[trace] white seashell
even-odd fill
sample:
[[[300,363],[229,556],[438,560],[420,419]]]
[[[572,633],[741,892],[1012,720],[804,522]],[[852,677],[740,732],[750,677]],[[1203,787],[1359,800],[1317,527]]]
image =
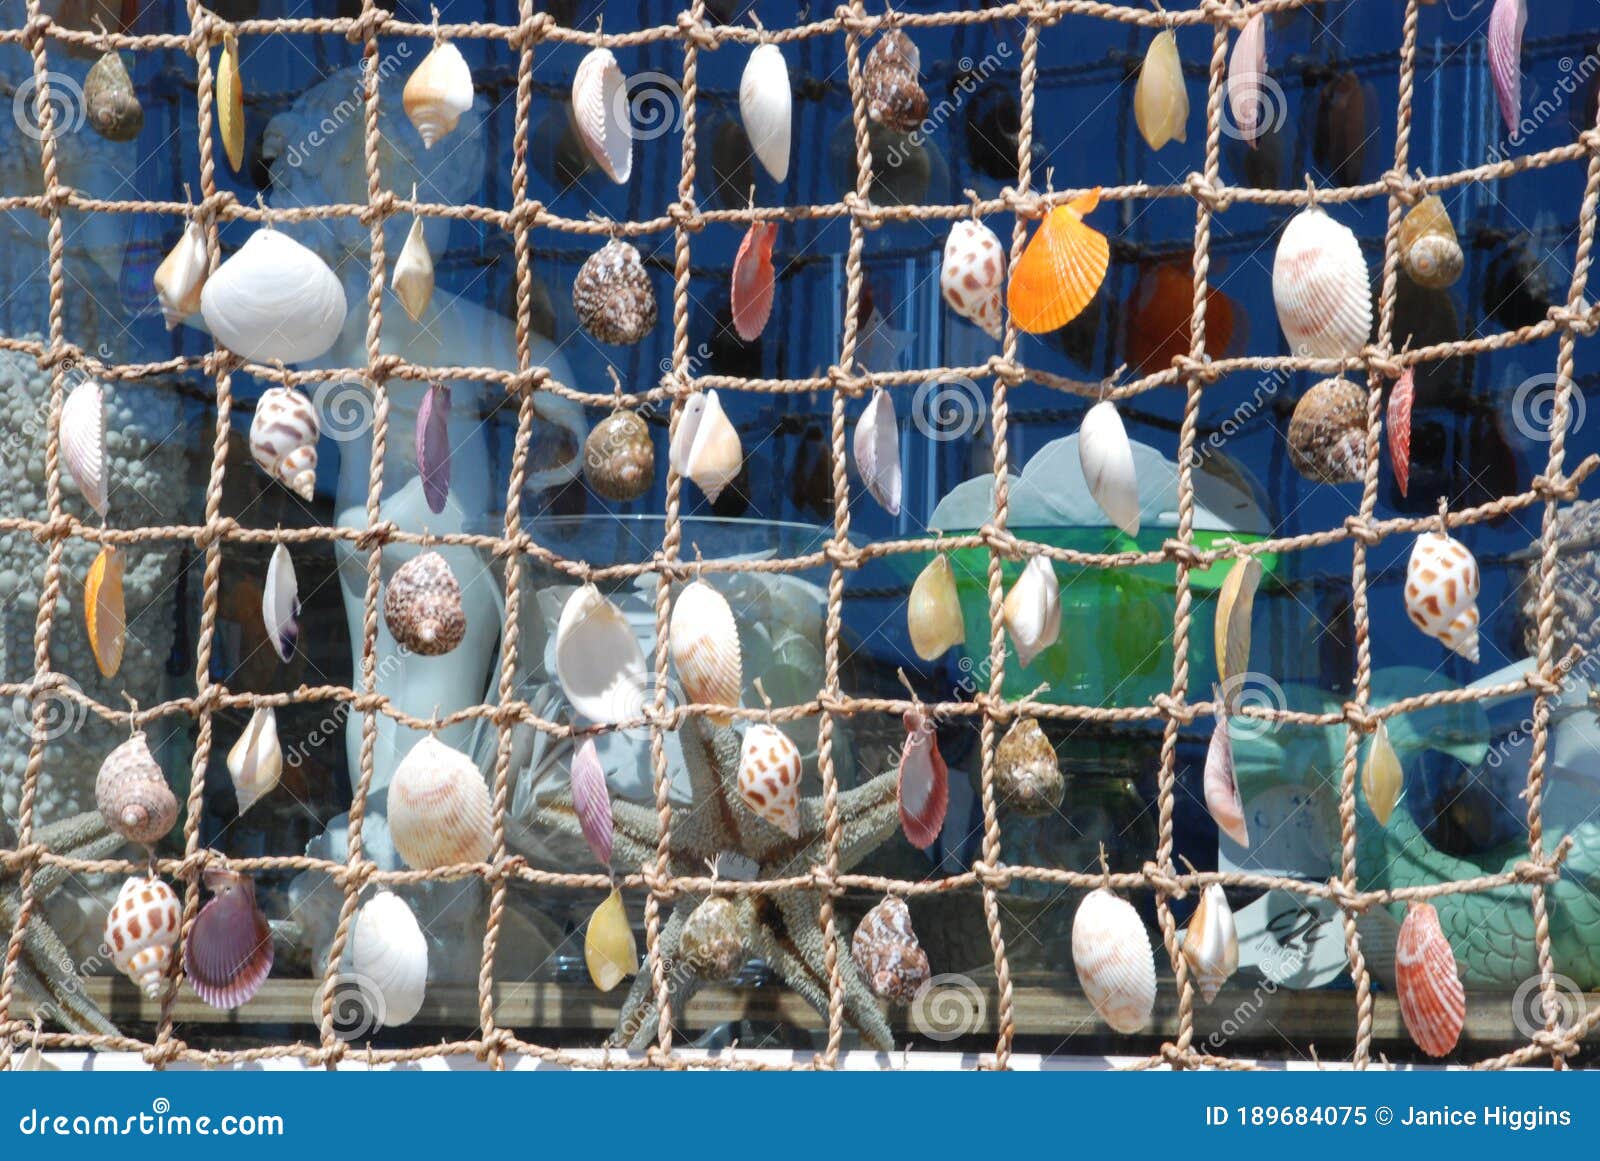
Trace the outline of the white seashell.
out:
[[[1425,633],[1443,642],[1447,647],[1475,664],[1479,659],[1479,614],[1476,603],[1480,588],[1479,568],[1471,552],[1459,540],[1433,532],[1423,532],[1418,538],[1409,560],[1405,588],[1406,609],[1411,620]]]
[[[1358,356],[1368,340],[1372,325],[1372,304],[1368,269],[1355,233],[1315,205],[1290,218],[1277,247],[1273,271],[1273,293],[1280,323],[1293,356],[1337,359]]]
[[[1235,922],[1222,885],[1213,883],[1202,892],[1185,933],[1182,952],[1204,1001],[1209,1004],[1238,967],[1239,949]]]
[[[128,976],[149,999],[157,999],[161,994],[167,966],[180,934],[181,906],[175,893],[166,882],[156,877],[133,876],[125,881],[107,917],[103,942],[117,968]]]
[[[320,424],[311,400],[299,392],[285,387],[272,387],[265,390],[257,403],[250,430],[250,444],[253,457],[262,470],[309,502],[315,491],[318,440],[320,433]]]
[[[472,107],[474,96],[473,83],[470,69],[458,48],[450,42],[438,41],[408,79],[401,96],[404,109],[427,149],[455,128],[461,116]]]
[[[1124,425],[1113,402],[1103,399],[1088,410],[1081,424],[1078,447],[1085,481],[1092,496],[1112,522],[1129,536],[1137,536],[1140,529],[1141,506],[1132,450]]]
[[[171,330],[201,309],[201,294],[209,266],[205,234],[197,221],[190,220],[178,242],[158,266],[152,280],[167,329]]]
[[[1229,707],[1224,704],[1222,690],[1218,687],[1215,694],[1217,705],[1216,719],[1203,770],[1203,795],[1208,811],[1222,832],[1239,845],[1248,848],[1250,844],[1248,830],[1236,777],[1228,715]]]
[[[768,723],[756,723],[750,727],[743,740],[737,778],[737,788],[744,803],[757,815],[792,838],[799,836],[799,787],[802,771],[800,753],[794,742],[780,730]]]
[[[1277,112],[1272,100],[1274,86],[1268,81],[1266,46],[1266,22],[1263,14],[1258,13],[1249,19],[1239,34],[1229,59],[1226,87],[1228,103],[1238,135],[1254,149],[1256,140],[1265,129],[1277,126],[1263,126],[1263,113],[1271,115]]]
[[[652,678],[647,677],[645,661],[634,631],[618,607],[603,596],[595,585],[589,583],[577,589],[564,605],[558,624],[555,657],[557,676],[566,697],[576,711],[595,723],[610,724],[635,718],[651,697]]]
[[[676,433],[669,448],[669,461],[673,469],[698,485],[710,502],[714,503],[728,484],[737,477],[743,462],[742,448],[737,431],[723,410],[715,390],[711,389],[692,396],[685,402]]]
[[[278,544],[270,558],[263,587],[262,607],[263,619],[269,638],[281,660],[287,662],[293,655],[299,633],[298,618],[300,609],[296,575],[292,559],[286,545]]]
[[[387,795],[388,821],[394,848],[411,868],[421,870],[487,860],[493,851],[492,812],[488,789],[482,772],[468,756],[430,736],[420,740],[397,766]]]
[[[1004,602],[1004,620],[1022,666],[1028,667],[1040,652],[1055,642],[1059,633],[1061,615],[1059,585],[1052,562],[1046,556],[1036,555],[1031,557]]]
[[[358,910],[351,931],[349,952],[345,961],[345,974],[356,978],[369,1004],[372,1028],[403,1026],[416,1016],[424,999],[429,963],[427,939],[409,905],[391,891],[381,888]]]
[[[394,269],[393,285],[396,296],[412,320],[419,321],[430,303],[434,290],[434,268],[425,240],[422,218],[414,220]]]
[[[1104,887],[1090,891],[1080,904],[1073,920],[1072,939],[1073,964],[1083,989],[1099,1016],[1116,1031],[1127,1034],[1139,1032],[1149,1025],[1156,993],[1155,959],[1147,931],[1133,906]]]
[[[573,114],[579,138],[602,169],[617,184],[626,184],[631,174],[633,135],[630,116],[626,80],[614,56],[609,49],[598,47],[591,50],[580,63],[573,80],[571,95]]]
[[[898,516],[901,507],[902,474],[899,456],[899,435],[892,397],[883,388],[877,388],[859,419],[854,434],[853,447],[857,468],[870,493],[891,516]]]
[[[280,231],[264,225],[203,284],[200,309],[207,327],[218,342],[242,358],[265,363],[295,363],[317,359],[331,348],[341,332],[346,318],[346,298],[339,278],[317,254]]]
[[[257,801],[276,787],[281,777],[283,764],[274,711],[269,705],[255,710],[246,728],[228,754],[227,765],[236,793],[239,816],[243,815]]]
[[[96,381],[87,378],[75,386],[65,399],[60,419],[60,441],[62,458],[85,500],[104,519],[108,509],[105,469],[105,413],[102,389]]]
[[[992,338],[999,342],[1004,332],[1002,304],[1006,267],[1006,255],[998,236],[981,221],[966,219],[957,221],[952,227],[943,251],[940,277],[942,297],[958,314],[979,326]]]
[[[736,622],[728,601],[714,588],[700,579],[684,587],[673,606],[669,636],[670,653],[687,702],[738,707],[742,688],[741,653]],[[718,725],[728,725],[732,719],[726,714],[709,714],[709,720]]]
[[[785,58],[777,44],[759,44],[751,53],[742,75],[739,94],[741,116],[747,137],[757,158],[777,182],[786,180],[790,162],[792,106],[791,84]]]

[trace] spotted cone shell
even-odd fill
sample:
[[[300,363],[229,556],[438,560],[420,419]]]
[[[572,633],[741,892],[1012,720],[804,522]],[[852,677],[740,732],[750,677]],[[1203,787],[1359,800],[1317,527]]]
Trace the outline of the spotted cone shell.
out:
[[[920,54],[907,35],[898,29],[891,29],[882,36],[870,52],[863,67],[862,80],[869,119],[889,129],[904,133],[915,131],[928,116],[929,101],[919,82]]]
[[[160,997],[167,966],[180,933],[181,907],[175,892],[161,878],[136,876],[125,881],[107,917],[103,943],[110,951],[115,966],[132,980],[149,999]]]
[[[1442,929],[1435,908],[1427,902],[1411,902],[1401,927],[1395,950],[1396,993],[1401,1016],[1414,1042],[1431,1057],[1444,1057],[1455,1048],[1464,1025],[1466,1007],[1465,992],[1453,951]]]
[[[1023,717],[1013,723],[1001,741],[996,752],[995,789],[1002,803],[1023,814],[1031,815],[1047,814],[1060,807],[1064,794],[1064,779],[1055,751],[1035,718]]]
[[[98,808],[108,824],[128,841],[149,845],[157,843],[171,830],[177,819],[178,803],[150,749],[145,734],[140,731],[114,749],[103,761],[96,778],[96,799]]]
[[[1315,384],[1297,403],[1289,428],[1288,438],[1291,462],[1303,477],[1316,482],[1336,485],[1361,482],[1366,470],[1366,435],[1367,403],[1365,390],[1349,380],[1335,377]]]
[[[620,239],[613,239],[585,261],[573,284],[573,301],[579,323],[588,334],[602,342],[618,345],[629,345],[640,342],[656,324],[658,313],[655,292],[636,246]]]
[[[1129,1034],[1143,1031],[1150,1023],[1156,992],[1154,957],[1147,931],[1133,906],[1104,887],[1091,891],[1080,904],[1074,918],[1072,933],[1072,960],[1082,988],[1101,1019],[1118,1032]]]
[[[793,838],[799,836],[799,786],[802,772],[800,754],[793,741],[774,726],[762,722],[751,726],[743,741],[736,784],[742,801],[761,818]]]
[[[1367,265],[1354,232],[1314,205],[1291,218],[1281,237],[1274,260],[1273,289],[1279,321],[1294,357],[1345,358],[1359,355],[1372,329],[1372,303]]]
[[[696,975],[709,980],[725,980],[736,974],[745,961],[748,926],[741,918],[741,904],[724,896],[710,896],[698,904],[686,920],[679,941],[679,957]]]
[[[703,580],[696,580],[683,588],[674,604],[669,630],[670,653],[686,699],[691,703],[738,707],[742,691],[742,659],[737,626],[732,609],[722,594]],[[732,719],[728,714],[708,713],[709,720],[718,725],[729,725]]]
[[[204,883],[215,894],[200,910],[184,947],[184,971],[194,992],[207,1004],[222,1011],[241,1007],[253,997],[270,974],[275,954],[270,924],[257,905],[254,884],[248,876],[224,870],[206,870]]]
[[[650,491],[654,481],[655,459],[654,446],[646,423],[632,410],[617,410],[593,428],[585,442],[583,465],[586,480],[596,493],[612,502],[627,502],[638,499]]]
[[[929,961],[912,928],[909,910],[903,899],[892,895],[886,897],[865,915],[856,929],[852,941],[852,959],[867,985],[878,998],[897,1003],[910,1003],[930,976]]]
[[[959,315],[980,327],[995,341],[1002,339],[1004,331],[1002,300],[1006,269],[1005,252],[999,239],[988,226],[977,220],[959,220],[953,226],[944,247],[940,279],[941,291],[945,301]]]
[[[1405,588],[1406,608],[1412,622],[1425,633],[1441,641],[1449,648],[1475,664],[1479,658],[1479,615],[1476,602],[1480,587],[1479,569],[1472,553],[1458,540],[1438,533],[1426,532],[1419,535],[1409,560]]]
[[[263,392],[252,419],[249,438],[253,458],[262,470],[309,502],[314,494],[320,424],[311,400],[300,392],[284,387],[272,387]]]
[[[467,629],[460,586],[442,555],[429,550],[418,555],[398,569],[387,585],[384,606],[386,623],[395,640],[405,648],[427,657],[450,653],[461,641]]]

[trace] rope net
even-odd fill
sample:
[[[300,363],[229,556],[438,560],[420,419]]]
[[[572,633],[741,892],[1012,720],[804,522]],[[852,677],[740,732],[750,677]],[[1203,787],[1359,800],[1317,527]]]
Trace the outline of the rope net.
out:
[[[835,1067],[846,1042],[838,898],[851,890],[912,896],[960,891],[980,897],[994,965],[997,1038],[981,1065],[1007,1068],[1018,1031],[1001,893],[1017,882],[1150,894],[1178,997],[1176,1031],[1144,1065],[1243,1067],[1195,1046],[1195,985],[1181,952],[1172,904],[1212,882],[1330,901],[1342,914],[1359,1068],[1374,1059],[1373,983],[1356,920],[1381,904],[1517,886],[1530,895],[1546,1024],[1528,1043],[1481,1066],[1561,1065],[1600,1020],[1600,1005],[1563,1024],[1545,900],[1564,851],[1547,845],[1541,820],[1551,705],[1574,658],[1555,656],[1556,514],[1600,460],[1566,466],[1576,346],[1600,321],[1586,294],[1600,190],[1600,131],[1587,130],[1577,143],[1444,175],[1414,176],[1410,151],[1420,0],[1406,0],[1400,29],[1395,156],[1380,180],[1343,188],[1290,191],[1230,186],[1220,177],[1224,89],[1229,40],[1254,15],[1296,11],[1309,0],[1201,1],[1193,10],[1157,11],[1082,0],[1030,0],[967,11],[870,13],[862,0],[795,27],[765,29],[713,22],[697,0],[672,23],[617,34],[566,27],[524,0],[518,24],[411,24],[364,0],[358,17],[228,21],[187,0],[187,31],[140,36],[69,29],[29,1],[27,22],[0,37],[32,54],[44,189],[0,199],[0,212],[34,211],[48,220],[50,297],[47,340],[0,338],[0,348],[34,358],[50,374],[46,513],[0,518],[0,530],[28,532],[47,547],[30,680],[0,684],[0,696],[33,701],[33,729],[15,846],[0,853],[19,899],[0,980],[0,1068],[25,1046],[133,1051],[155,1066],[178,1062],[237,1063],[293,1056],[328,1067],[346,1058],[386,1062],[468,1053],[499,1067],[517,1053],[556,1063],[592,1064],[594,1058],[526,1040],[496,1021],[495,967],[508,891],[515,883],[562,892],[608,887],[612,876],[542,870],[507,852],[506,823],[514,726],[562,739],[587,731],[544,717],[515,695],[524,571],[532,562],[577,581],[827,569],[824,682],[809,701],[775,710],[776,721],[816,718],[826,840],[822,861],[786,878],[746,882],[672,875],[668,852],[677,809],[669,799],[666,734],[715,707],[668,704],[670,585],[655,586],[655,701],[631,727],[648,727],[660,832],[656,858],[614,877],[631,906],[643,906],[647,972],[663,1019],[649,1051],[608,1057],[607,1067],[775,1067],[738,1049],[709,1057],[680,1050],[661,938],[664,909],[686,894],[817,895],[826,949],[826,1044],[793,1067]],[[1083,19],[1146,28],[1210,26],[1204,166],[1181,184],[1103,187],[1108,202],[1185,199],[1194,205],[1191,347],[1168,368],[1102,389],[1022,364],[1010,319],[999,354],[976,366],[868,372],[857,366],[867,233],[885,223],[1014,213],[1010,261],[1019,259],[1031,221],[1087,190],[1051,190],[1032,169],[1040,41]],[[1369,634],[1369,548],[1439,526],[1439,518],[1377,518],[1383,387],[1407,368],[1551,339],[1559,343],[1547,465],[1526,491],[1442,515],[1452,530],[1531,508],[1541,512],[1536,667],[1523,684],[1425,694],[1374,707]],[[1181,869],[1173,859],[1179,731],[1217,707],[1190,697],[1191,575],[1219,561],[1348,544],[1357,660],[1351,694],[1337,713],[1245,706],[1240,712],[1267,722],[1344,728],[1338,874],[1326,881]],[[17,968],[41,875],[143,872],[151,866],[182,888],[184,938],[196,923],[204,869],[326,871],[344,894],[326,970],[317,1039],[227,1051],[192,1047],[175,1031],[171,977],[154,1039],[37,1031],[17,1002]],[[708,389],[767,394],[821,393],[830,401],[833,535],[816,551],[758,562],[685,560],[680,476],[666,467],[664,537],[648,562],[595,567],[541,544],[521,526],[536,395],[550,392],[592,407],[668,405],[675,434],[687,398]],[[964,548],[988,552],[988,687],[925,708],[941,718],[975,721],[981,738],[982,856],[946,879],[893,879],[842,871],[840,785],[832,741],[841,719],[905,713],[911,700],[853,697],[840,682],[845,576],[877,558]],[[68,336],[63,218],[67,213],[196,215],[217,268],[220,223],[358,219],[371,233],[366,365],[313,372],[248,364],[226,350],[141,364],[106,364]],[[1356,790],[1360,744],[1382,719],[1519,691],[1533,694],[1526,859],[1502,873],[1417,887],[1363,890],[1356,877]],[[1426,194],[1580,161],[1587,166],[1576,261],[1566,303],[1532,326],[1457,342],[1404,350],[1393,331],[1402,215]],[[1359,512],[1326,531],[1202,549],[1195,544],[1195,471],[1201,400],[1208,387],[1232,373],[1364,374],[1368,387],[1366,466]],[[1004,21],[1022,23],[1017,181],[998,197],[951,205],[873,204],[873,153],[862,83],[864,48],[884,28],[921,29]],[[1176,533],[1157,550],[1097,553],[1027,541],[1009,529],[1008,393],[1022,383],[1124,401],[1150,391],[1182,391]],[[1287,207],[1382,198],[1388,207],[1375,340],[1356,359],[1206,356],[1213,223],[1239,203]],[[528,196],[528,155],[536,62],[544,45],[629,47],[666,42],[682,51],[682,164],[675,201],[655,218],[614,222],[562,217]],[[855,189],[836,204],[705,210],[695,202],[697,74],[703,54],[732,46],[822,38],[842,39],[854,128]],[[337,34],[362,47],[366,202],[271,210],[217,189],[215,51],[229,31],[239,38]],[[1140,871],[1107,874],[1003,863],[994,774],[999,733],[1018,716],[1104,724],[1161,723],[1157,844]],[[1171,688],[1147,706],[1063,705],[1002,697],[1006,660],[1001,563],[1035,554],[1076,568],[1103,570],[1163,564],[1176,569]],[[690,355],[691,251],[706,225],[830,219],[847,221],[846,299],[836,361],[810,378],[754,379],[699,373]],[[335,1032],[334,987],[364,887],[481,878],[490,894],[478,984],[480,1029],[471,1038],[413,1048],[375,1049],[345,1043]],[[230,858],[202,848],[198,824],[218,711],[319,702],[346,702],[362,723],[345,862],[290,855]],[[102,544],[189,541],[204,558],[194,695],[132,710],[89,699],[50,666],[66,544],[73,539]],[[511,207],[419,203],[385,189],[380,164],[378,63],[381,37],[500,40],[517,56]],[[88,526],[64,508],[59,428],[71,372],[115,382],[189,372],[215,383],[215,431],[202,524],[125,528]],[[995,503],[993,519],[973,534],[852,543],[845,407],[879,387],[898,390],[944,376],[989,383]],[[92,860],[67,857],[37,841],[47,696],[70,698],[103,719],[135,728],[172,715],[197,725],[181,858]],[[198,92],[198,203],[92,199],[59,180],[50,54],[108,45],[125,51],[176,50],[193,57]],[[364,554],[367,575],[358,680],[273,694],[234,693],[212,674],[224,546],[342,542]],[[371,392],[374,414],[366,528],[249,529],[222,512],[235,375],[295,386],[358,378]],[[533,233],[556,237],[672,235],[671,368],[646,390],[586,392],[533,364]],[[505,571],[499,700],[433,719],[414,718],[377,691],[378,614],[385,547],[421,543],[464,546],[490,555]],[[418,365],[380,349],[391,263],[384,223],[398,214],[466,221],[508,233],[515,244],[517,369]],[[425,534],[397,527],[381,503],[392,381],[489,383],[515,402],[518,415],[502,535]],[[379,716],[419,729],[480,719],[500,736],[491,781],[495,849],[487,863],[383,872],[362,851]],[[735,717],[767,721],[767,710],[742,708]]]

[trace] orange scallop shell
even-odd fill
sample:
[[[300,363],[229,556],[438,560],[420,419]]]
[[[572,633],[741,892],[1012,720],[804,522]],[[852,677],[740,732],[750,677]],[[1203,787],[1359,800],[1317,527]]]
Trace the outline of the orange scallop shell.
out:
[[[731,306],[734,325],[740,338],[746,342],[754,341],[763,331],[771,315],[774,295],[774,271],[772,252],[777,232],[777,223],[757,221],[751,225],[740,245],[732,271]]]
[[[85,585],[84,612],[88,636],[99,669],[104,677],[111,678],[117,673],[123,656],[125,643],[125,612],[123,586],[124,559],[121,550],[108,544],[97,555],[89,571]]]
[[[1416,1044],[1431,1057],[1443,1057],[1455,1048],[1465,1021],[1465,993],[1451,946],[1442,930],[1435,907],[1425,902],[1412,902],[1409,907],[1397,939],[1395,961],[1397,999],[1403,1021]]]
[[[1043,334],[1066,326],[1088,306],[1104,281],[1109,263],[1109,244],[1106,237],[1083,222],[1082,218],[1097,207],[1100,194],[1098,188],[1072,202],[1052,209],[1033,235],[1014,267],[1008,291],[1008,307],[1019,328],[1029,333]]]

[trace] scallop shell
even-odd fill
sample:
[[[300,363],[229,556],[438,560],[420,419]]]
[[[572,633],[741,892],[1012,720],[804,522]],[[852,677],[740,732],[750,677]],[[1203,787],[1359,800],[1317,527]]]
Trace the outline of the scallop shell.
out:
[[[1006,256],[1000,240],[990,228],[979,220],[958,220],[952,227],[944,248],[940,276],[941,293],[945,301],[957,314],[979,326],[995,341],[1003,339],[1002,292],[1006,270]]]
[[[1397,485],[1403,498],[1408,493],[1412,412],[1414,401],[1414,369],[1406,368],[1392,390],[1386,413],[1385,426],[1391,461]]]
[[[1289,220],[1277,247],[1273,271],[1273,291],[1278,317],[1293,356],[1340,359],[1358,356],[1367,342],[1372,328],[1372,303],[1367,265],[1355,233],[1317,206],[1310,206]]]
[[[408,79],[401,94],[403,107],[427,149],[455,129],[461,116],[471,109],[475,97],[471,71],[459,49],[449,41],[438,41]]]
[[[103,137],[115,143],[135,140],[142,128],[145,118],[131,78],[119,52],[112,50],[102,54],[88,72],[82,89],[84,108],[88,122]]]
[[[1521,58],[1523,35],[1528,16],[1527,0],[1495,0],[1487,28],[1487,58],[1500,109],[1508,131],[1517,133],[1521,117]]]
[[[105,545],[100,551],[91,565],[85,584],[84,611],[88,639],[101,674],[108,679],[115,676],[120,667],[125,648],[124,555],[122,550],[113,545]]]
[[[338,275],[314,252],[279,230],[263,225],[205,281],[201,294],[201,314],[214,339],[242,358],[270,364],[279,361],[289,364],[317,359],[332,348],[345,324],[347,304]]]
[[[651,679],[646,676],[646,664],[635,633],[622,612],[591,583],[577,588],[565,603],[558,623],[555,660],[558,680],[569,703],[580,714],[595,723],[610,724],[635,718],[649,697]]]
[[[250,445],[253,458],[262,470],[305,500],[310,501],[315,492],[317,457],[317,443],[320,433],[320,424],[311,400],[299,392],[286,387],[272,387],[265,390],[257,403],[250,430]]]
[[[428,735],[416,743],[395,770],[387,798],[388,822],[395,849],[409,867],[419,870],[486,861],[493,852],[492,812],[490,796],[482,771],[465,754]]]
[[[451,444],[449,432],[449,418],[451,410],[451,390],[444,382],[434,381],[430,385],[419,406],[415,431],[415,453],[423,494],[430,511],[441,513],[448,498],[451,476]]]
[[[229,31],[224,34],[222,51],[218,63],[215,84],[216,107],[219,131],[230,166],[235,173],[240,173],[243,163],[245,131],[242,82],[240,72],[237,40],[233,32]]]
[[[296,575],[291,555],[286,545],[280,544],[275,547],[267,568],[262,593],[262,616],[268,637],[281,660],[287,662],[293,655],[299,634],[298,618],[300,610]]]
[[[751,53],[742,74],[739,93],[741,119],[753,153],[776,182],[786,181],[790,162],[792,107],[791,85],[785,57],[777,44],[759,44]]]
[[[1368,806],[1380,825],[1386,826],[1400,795],[1404,780],[1403,771],[1398,756],[1389,739],[1385,724],[1380,721],[1374,734],[1361,773],[1362,792]]]
[[[1438,195],[1431,195],[1414,206],[1402,220],[1399,231],[1399,242],[1404,268],[1409,277],[1419,285],[1432,289],[1448,288],[1458,281],[1464,268],[1464,254],[1444,203]]]
[[[720,592],[702,580],[697,580],[684,587],[674,603],[669,628],[669,649],[686,699],[691,703],[738,707],[742,691],[741,655],[737,624],[730,606]],[[730,725],[732,718],[728,714],[707,713],[709,720],[719,726]]]
[[[1138,536],[1141,524],[1141,504],[1132,448],[1119,413],[1111,400],[1101,400],[1087,411],[1080,427],[1078,446],[1080,462],[1087,487],[1101,509],[1114,524],[1129,536]]]
[[[647,425],[634,411],[618,409],[595,426],[586,438],[583,467],[588,484],[603,498],[615,502],[630,502],[647,494],[654,482],[655,460],[654,445]]]
[[[710,389],[691,396],[684,404],[669,450],[669,462],[674,470],[693,481],[712,504],[738,475],[743,463],[743,451],[737,431],[723,410],[716,391]]]
[[[1454,1050],[1464,1026],[1466,1007],[1465,993],[1453,951],[1431,903],[1411,901],[1396,942],[1394,966],[1398,1006],[1407,1029],[1415,1043],[1431,1057],[1442,1057]]]
[[[1204,1001],[1209,1004],[1238,967],[1239,947],[1234,917],[1221,884],[1214,883],[1203,889],[1188,925],[1182,947],[1182,952]]]
[[[467,628],[460,586],[443,556],[436,551],[425,551],[400,566],[388,583],[384,603],[385,620],[391,634],[402,647],[424,656],[436,656],[449,653],[461,643]]]
[[[1268,95],[1271,91],[1264,83],[1267,77],[1266,22],[1262,14],[1258,13],[1250,19],[1239,33],[1229,60],[1226,88],[1229,107],[1237,134],[1253,148],[1263,130],[1262,113],[1276,113]]]
[[[270,925],[256,903],[254,882],[247,876],[220,869],[206,869],[205,884],[215,894],[200,910],[184,944],[184,971],[194,992],[208,1005],[227,1011],[247,1004],[270,974],[275,954]]]
[[[894,131],[908,133],[917,130],[928,117],[929,101],[919,82],[920,54],[907,35],[897,28],[885,32],[869,53],[862,70],[862,88],[870,120]]]
[[[1061,614],[1059,585],[1052,562],[1041,554],[1030,558],[1004,602],[1004,621],[1023,668],[1030,666],[1038,654],[1055,642],[1059,634]]]
[[[1479,569],[1471,552],[1459,540],[1433,532],[1425,532],[1419,535],[1409,560],[1405,588],[1406,608],[1412,622],[1425,633],[1443,642],[1447,647],[1475,664],[1479,658],[1479,615],[1476,602],[1480,587]]]
[[[731,288],[731,310],[735,331],[744,342],[752,342],[760,336],[771,316],[775,289],[775,274],[772,253],[778,229],[777,222],[753,222],[741,242],[732,271]]]
[[[1367,395],[1360,386],[1344,378],[1332,378],[1319,381],[1298,401],[1290,423],[1288,438],[1291,463],[1303,477],[1316,482],[1337,485],[1361,482],[1364,477],[1367,463]]]
[[[902,715],[907,735],[899,757],[897,794],[901,827],[909,842],[918,849],[933,846],[943,829],[949,801],[948,770],[938,748],[936,733],[932,721],[925,712],[915,708]]]
[[[800,753],[794,742],[786,734],[769,724],[756,722],[748,730],[743,740],[737,778],[737,788],[743,802],[760,818],[793,838],[799,835],[799,786],[802,774]]]
[[[909,910],[903,899],[889,894],[865,915],[857,926],[851,944],[852,958],[857,970],[875,996],[893,1003],[909,1004],[931,976],[929,961],[913,930]]]
[[[639,966],[637,945],[619,889],[614,889],[592,914],[586,928],[584,948],[586,965],[593,985],[601,992],[608,992],[628,976],[636,973]]]
[[[1023,717],[1013,722],[996,749],[994,780],[995,791],[1002,803],[1025,815],[1046,815],[1058,809],[1062,803],[1065,785],[1057,754],[1035,718]]]
[[[709,980],[726,980],[737,973],[747,958],[748,926],[743,920],[740,904],[722,896],[709,896],[700,902],[690,914],[680,934],[678,948],[681,960],[699,977]]]
[[[1154,37],[1143,60],[1136,86],[1134,104],[1136,122],[1142,136],[1153,150],[1159,150],[1170,141],[1185,142],[1189,101],[1175,35],[1171,29],[1164,29]]]
[[[1147,931],[1133,906],[1104,887],[1089,892],[1080,904],[1074,917],[1072,933],[1072,957],[1079,982],[1100,1018],[1117,1031],[1126,1034],[1141,1032],[1150,1024],[1156,992],[1154,957]]]
[[[591,50],[580,63],[574,77],[571,92],[572,111],[579,138],[603,171],[617,184],[627,184],[631,174],[633,137],[626,81],[614,56],[609,49],[598,47]]]
[[[178,818],[178,802],[150,750],[145,733],[139,732],[107,754],[97,773],[95,791],[98,809],[110,827],[130,842],[153,846],[169,833]]]
[[[274,709],[268,705],[255,709],[247,726],[229,752],[226,763],[236,794],[238,815],[243,816],[255,802],[273,790],[280,781],[283,765]]]
[[[1059,329],[1078,317],[1094,298],[1103,283],[1109,264],[1109,243],[1105,236],[1087,225],[1082,219],[1097,207],[1100,191],[1096,189],[1072,202],[1052,208],[1032,236],[1013,269],[1007,293],[1007,306],[1016,325],[1025,332],[1039,334]]]
[[[203,288],[209,268],[209,261],[205,233],[196,220],[189,220],[177,243],[161,262],[152,279],[167,330],[171,330],[201,310]]]
[[[1252,605],[1264,570],[1258,557],[1252,556],[1238,559],[1232,565],[1219,590],[1214,626],[1215,654],[1219,677],[1225,683],[1234,683],[1250,670]]]
[[[396,894],[381,887],[360,907],[353,922],[344,971],[358,979],[371,1005],[371,1028],[404,1026],[419,1013],[426,990],[429,961],[427,938],[410,907]]]
[[[898,426],[892,397],[881,387],[876,389],[859,419],[854,433],[853,448],[857,468],[871,495],[892,516],[898,516],[901,508],[902,486]]]
[[[613,847],[614,830],[610,796],[605,774],[599,758],[593,737],[585,738],[575,751],[569,769],[570,792],[574,811],[586,842],[600,865],[609,865]]]
[[[957,587],[949,557],[939,552],[923,569],[913,584],[907,606],[908,627],[913,646],[920,659],[931,661],[965,640],[965,628]]]
[[[422,218],[415,217],[395,265],[392,277],[394,293],[413,322],[419,321],[430,303],[435,287],[434,266],[427,246]]]
[[[103,944],[110,952],[114,965],[131,979],[148,999],[160,998],[169,961],[180,934],[181,906],[176,893],[161,878],[136,876],[126,880],[107,916]]]
[[[573,284],[573,302],[579,323],[588,334],[599,341],[616,345],[630,345],[640,342],[656,325],[658,313],[655,291],[637,248],[624,240],[612,239],[583,262]]]
[[[1228,713],[1220,691],[1215,694],[1218,705],[1216,721],[1208,748],[1203,775],[1203,794],[1208,811],[1220,830],[1236,843],[1247,849],[1250,845],[1248,832],[1235,773]]]
[[[62,459],[88,505],[104,519],[108,510],[105,439],[105,409],[102,389],[96,380],[86,379],[77,384],[67,396],[61,412],[59,434]]]

